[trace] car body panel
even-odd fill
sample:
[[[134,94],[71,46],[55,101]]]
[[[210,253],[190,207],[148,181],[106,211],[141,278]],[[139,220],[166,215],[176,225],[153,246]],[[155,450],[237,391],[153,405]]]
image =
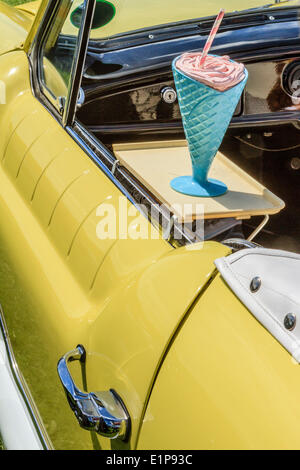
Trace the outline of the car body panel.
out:
[[[36,16],[37,13],[41,5],[42,1],[43,0],[36,0],[34,1],[22,4],[16,6],[17,9],[29,14],[32,16]]]
[[[0,21],[1,25],[0,32],[0,54],[22,47],[24,43],[32,24],[32,20],[27,15],[20,11],[0,1]]]
[[[229,248],[213,243],[175,250],[164,240],[98,239],[96,231],[98,221],[97,208],[101,203],[109,203],[118,212],[122,203],[129,211],[131,204],[116,187],[78,146],[54,118],[32,94],[29,77],[28,59],[23,51],[15,51],[0,57],[1,76],[6,86],[6,104],[1,106],[0,124],[3,137],[0,144],[0,217],[5,223],[1,225],[0,297],[16,359],[27,382],[54,447],[84,449],[111,446],[134,448],[148,396],[156,376],[157,369],[168,344],[189,308],[215,271],[213,260],[230,252]],[[127,405],[132,421],[132,437],[128,444],[98,438],[81,429],[73,416],[62,390],[56,372],[56,363],[61,356],[80,343],[85,345],[87,351],[86,376],[83,380],[78,363],[70,366],[78,386],[94,391],[115,388]],[[136,221],[139,213],[134,211],[131,221]]]
[[[197,303],[174,342],[162,366],[149,402],[138,445],[138,449],[299,449],[299,430],[300,408],[297,398],[300,382],[299,366],[290,355],[241,303],[219,275],[212,283]],[[158,433],[157,429],[163,429],[163,433]]]
[[[110,296],[111,300],[95,320],[90,337],[90,347],[91,355],[87,364],[87,374],[91,388],[95,389],[98,379],[92,370],[102,370],[105,382],[120,393],[131,415],[133,439],[137,437],[140,421],[146,408],[148,395],[154,383],[156,374],[167,347],[182,320],[188,313],[191,305],[214,273],[213,267],[210,263],[218,250],[223,251],[224,247],[214,243],[199,247],[199,251],[182,248],[165,255],[153,263],[149,264],[133,276],[122,277],[116,272],[117,260],[121,258],[120,253],[122,249],[122,271],[127,266],[128,272],[133,271],[132,256],[129,258],[125,247],[130,245],[127,241],[115,248],[107,258],[103,267],[108,279],[107,283],[97,281],[100,289],[104,289],[102,294],[103,298]],[[113,335],[98,335],[102,323]],[[132,241],[132,250],[139,250],[138,242]],[[113,349],[109,346],[118,339]],[[108,448],[113,444],[106,441]],[[104,351],[99,356],[96,351]],[[112,318],[115,326],[112,331]],[[140,250],[145,248],[140,244]],[[138,265],[138,259],[134,262]],[[153,375],[149,376],[150,370]]]
[[[113,3],[116,9],[116,14],[112,21],[100,28],[96,28],[91,31],[91,38],[97,40],[97,39],[108,38],[116,34],[167,23],[188,20],[195,18],[208,17],[213,16],[225,5],[219,0],[202,5],[200,11],[198,3],[193,0],[189,0],[184,6],[184,8],[173,8],[172,0],[164,1],[163,4],[158,0],[154,0],[150,5],[141,5],[140,0],[127,0],[126,5],[124,0],[115,0],[107,3]],[[48,4],[48,0],[38,0],[26,3],[19,5],[14,8],[0,2],[0,12],[5,14],[6,16],[22,26],[26,26],[26,32],[30,27],[35,16],[36,18],[35,26],[31,32],[29,41],[26,46],[28,48],[37,30],[38,25],[43,14]],[[226,4],[227,13],[240,10],[240,2],[237,0],[228,0]],[[261,0],[248,0],[243,5],[243,9],[252,8],[262,6]],[[298,0],[291,0],[272,5],[273,8],[285,6],[286,4],[291,7],[298,4]],[[77,30],[69,20],[64,32],[71,35],[77,34]],[[82,4],[82,0],[75,0],[74,4],[71,8],[69,19],[74,10]]]
[[[221,0],[211,0],[200,5],[196,0],[187,0],[181,5],[177,4],[174,9],[174,0],[152,0],[145,3],[138,0],[100,0],[99,3],[101,7],[101,1],[113,5],[115,12],[110,21],[106,24],[99,28],[95,28],[91,30],[91,38],[96,40],[98,39],[111,38],[112,36],[121,34],[146,28],[156,27],[159,25],[191,20],[197,18],[216,16],[220,9],[226,7],[226,12],[236,12],[242,10],[251,9],[264,6],[263,0],[244,0],[241,6],[240,0],[227,0],[225,5]],[[72,12],[82,4],[82,0],[75,0],[69,15],[70,19],[66,25],[65,29],[65,33],[71,35],[76,33],[76,29],[71,20]],[[294,1],[271,5],[272,1],[264,7],[282,6],[286,4],[292,6],[297,1]]]

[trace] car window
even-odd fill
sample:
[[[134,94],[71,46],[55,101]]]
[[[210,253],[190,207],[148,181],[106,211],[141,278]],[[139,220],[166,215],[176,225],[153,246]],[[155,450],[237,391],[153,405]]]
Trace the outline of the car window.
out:
[[[77,28],[65,35],[66,24],[70,21],[70,15],[74,6],[75,1],[62,1],[57,11],[55,19],[44,36],[40,51],[39,66],[40,64],[40,79],[42,84],[54,99],[60,98],[61,99],[66,98],[71,79],[71,74],[73,61],[76,55],[77,46],[80,32],[81,20],[77,23]]]
[[[274,8],[298,5],[300,0],[207,0],[204,2],[197,0],[187,0],[180,2],[172,0],[97,0],[96,4],[95,13],[91,34],[91,39],[107,39],[117,35],[133,31],[165,24],[202,18],[216,15],[221,8],[225,9],[227,13],[234,12],[256,8]],[[68,21],[65,26],[65,33],[70,34],[75,34],[79,24],[82,12],[82,0],[76,0],[72,6]]]

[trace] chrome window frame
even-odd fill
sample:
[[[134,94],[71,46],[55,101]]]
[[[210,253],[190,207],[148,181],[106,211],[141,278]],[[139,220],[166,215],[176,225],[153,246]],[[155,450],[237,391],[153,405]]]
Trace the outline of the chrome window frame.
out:
[[[53,0],[49,2],[36,34],[28,52],[28,56],[30,64],[32,89],[33,93],[60,123],[65,127],[73,122],[76,109],[84,64],[94,12],[96,0],[84,0],[84,12],[76,43],[76,51],[72,63],[71,73],[66,98],[64,103],[51,92],[46,86],[42,79],[42,65],[41,63],[43,47],[47,34],[53,23],[57,18],[57,14],[61,6],[64,4],[72,6],[73,0]]]

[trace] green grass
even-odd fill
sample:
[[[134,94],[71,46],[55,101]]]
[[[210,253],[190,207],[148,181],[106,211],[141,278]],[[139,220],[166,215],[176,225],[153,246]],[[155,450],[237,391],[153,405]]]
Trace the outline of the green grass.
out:
[[[33,0],[0,0],[3,1],[5,3],[6,3],[12,6],[18,5],[32,1]]]

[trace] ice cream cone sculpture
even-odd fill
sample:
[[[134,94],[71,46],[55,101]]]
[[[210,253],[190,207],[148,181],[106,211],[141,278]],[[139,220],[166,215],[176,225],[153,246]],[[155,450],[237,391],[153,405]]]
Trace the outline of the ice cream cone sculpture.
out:
[[[193,196],[210,197],[223,195],[227,190],[227,186],[220,181],[208,179],[208,173],[217,152],[221,144],[246,83],[248,75],[244,65],[233,61],[227,56],[220,57],[207,54],[224,14],[224,10],[221,10],[206,44],[203,53],[187,53],[175,59],[172,66],[175,81],[185,134],[188,144],[192,163],[193,175],[177,177],[171,181],[171,187],[178,192]]]

